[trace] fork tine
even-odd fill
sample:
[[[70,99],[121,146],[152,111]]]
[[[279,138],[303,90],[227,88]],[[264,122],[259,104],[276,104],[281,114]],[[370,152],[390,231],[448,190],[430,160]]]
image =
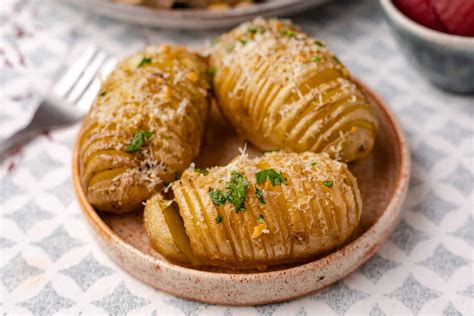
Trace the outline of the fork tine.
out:
[[[57,82],[54,86],[52,91],[56,95],[60,97],[65,97],[72,88],[82,74],[84,70],[89,63],[92,58],[97,51],[97,47],[91,45],[86,48],[80,56],[68,69]]]
[[[105,52],[99,52],[94,58],[84,71],[82,75],[71,91],[67,97],[67,100],[72,103],[75,103],[84,92],[94,78],[101,67],[107,56]]]
[[[94,78],[92,82],[86,90],[82,95],[78,101],[77,104],[78,109],[82,112],[87,112],[90,107],[92,103],[96,97],[101,85],[101,79],[106,77],[113,69],[117,63],[117,60],[114,58],[109,58],[104,62],[102,67],[98,75]]]

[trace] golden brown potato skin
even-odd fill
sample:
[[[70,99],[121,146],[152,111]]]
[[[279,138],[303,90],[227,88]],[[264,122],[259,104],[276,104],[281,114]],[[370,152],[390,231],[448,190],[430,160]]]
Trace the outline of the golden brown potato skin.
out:
[[[287,20],[266,20],[259,18],[253,21],[242,24],[213,42],[209,62],[216,72],[213,80],[215,93],[222,111],[237,131],[262,150],[284,149],[296,152],[325,152],[335,159],[348,162],[364,158],[372,149],[377,127],[377,121],[363,93],[351,79],[348,71],[323,43],[308,36]]]
[[[344,243],[359,224],[362,206],[361,198],[356,180],[345,164],[332,160],[325,154],[318,154],[307,152],[301,154],[277,152],[264,154],[261,158],[249,159],[244,156],[238,157],[227,166],[210,169],[208,175],[201,174],[191,168],[186,170],[179,181],[173,182],[174,201],[184,222],[185,231],[188,237],[193,254],[198,260],[193,259],[193,264],[236,269],[264,269],[269,266],[304,261],[335,248]],[[237,212],[235,205],[228,201],[217,206],[208,192],[218,190],[225,191],[233,171],[243,176],[247,182],[245,202],[245,209]],[[183,261],[183,253],[177,249],[167,229],[156,231],[149,219],[145,227],[155,249],[169,259]],[[285,177],[286,183],[272,185],[270,179],[258,184],[256,178],[256,173],[271,168]],[[158,213],[163,214],[164,208],[158,203],[149,203],[145,209],[145,218],[150,219]],[[263,203],[257,196],[257,188],[263,191]],[[222,215],[221,223],[215,219]]]
[[[185,48],[163,45],[148,47],[123,60],[102,84],[101,90],[84,122],[80,136],[80,176],[89,202],[98,210],[119,213],[132,211],[142,206],[142,202],[161,189],[165,182],[171,182],[175,177],[175,173],[184,170],[199,152],[205,121],[208,111],[208,92],[210,85],[206,62],[201,57]],[[135,135],[141,131],[151,132],[151,137],[145,138],[142,146],[133,151],[129,147]]]

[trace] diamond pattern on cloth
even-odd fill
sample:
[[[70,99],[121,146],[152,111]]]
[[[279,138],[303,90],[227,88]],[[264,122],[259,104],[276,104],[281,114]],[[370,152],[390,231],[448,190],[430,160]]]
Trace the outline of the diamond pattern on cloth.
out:
[[[447,156],[444,152],[434,148],[423,142],[417,146],[417,151],[412,152],[412,157],[414,161],[425,168],[430,169],[434,167],[434,165]]]
[[[441,198],[437,195],[434,192],[430,191],[423,200],[412,209],[416,212],[420,212],[429,219],[436,224],[439,224],[448,213],[453,211],[458,207],[452,203]]]
[[[21,230],[26,231],[33,227],[38,222],[50,219],[54,216],[53,214],[44,210],[34,201],[30,201],[27,205],[24,206],[20,209],[12,213],[6,215],[5,217],[12,219],[18,225]]]
[[[0,237],[0,249],[5,248],[9,248],[15,245],[16,244],[15,241],[13,241],[9,239]]]
[[[454,306],[450,301],[449,303],[443,311],[443,316],[462,316],[462,315]]]
[[[76,304],[70,299],[61,296],[57,293],[53,287],[50,281],[41,291],[39,294],[33,297],[26,301],[16,304],[19,306],[28,309],[34,316],[52,315],[57,312],[68,308]]]
[[[370,260],[359,269],[359,272],[371,280],[375,283],[381,278],[389,271],[399,266],[401,264],[385,259],[376,253]]]
[[[442,181],[445,183],[449,183],[465,196],[468,196],[472,191],[474,184],[474,176],[472,172],[461,164],[459,164],[452,174],[447,177]]]
[[[56,261],[60,258],[67,252],[72,249],[83,245],[82,242],[70,236],[62,225],[50,235],[38,242],[32,243],[41,248],[48,254],[52,261]]]
[[[410,254],[413,249],[417,246],[419,242],[428,239],[428,236],[424,233],[420,231],[414,230],[411,226],[407,224],[405,220],[402,220],[398,226],[392,234],[390,238],[391,241],[407,254]]]
[[[0,280],[5,287],[11,292],[17,288],[22,282],[32,277],[43,273],[42,270],[28,264],[23,257],[21,253],[20,253],[10,260],[8,264],[0,269]]]
[[[113,270],[107,267],[100,264],[91,253],[80,261],[79,263],[68,268],[60,271],[62,273],[70,277],[75,280],[75,281],[82,290],[85,291],[97,281],[102,278],[113,274],[115,272]]]
[[[457,256],[453,254],[442,245],[439,245],[435,250],[431,257],[428,258],[419,263],[421,265],[427,267],[432,270],[441,277],[445,280],[447,280],[451,277],[453,273],[461,267],[467,265],[469,261],[461,257]]]
[[[474,228],[473,230],[474,224],[474,220],[472,216],[470,215],[468,219],[466,221],[464,225],[453,232],[449,233],[453,236],[463,239],[468,244],[472,247],[474,247]]]
[[[369,314],[369,316],[383,316],[387,315],[383,312],[378,304],[375,304],[373,308],[371,310]]]
[[[182,311],[185,316],[195,316],[199,315],[202,310],[208,306],[208,304],[203,304],[195,302],[182,299],[177,297],[174,297],[170,299],[165,301],[168,304],[177,308]]]
[[[102,308],[111,315],[127,315],[129,312],[146,305],[150,303],[149,301],[141,297],[133,295],[127,288],[124,282],[122,282],[114,289],[112,293],[106,296],[99,300],[92,302],[92,304]]]
[[[349,288],[344,282],[339,282],[334,285],[318,294],[312,297],[313,300],[317,300],[322,301],[329,305],[338,315],[344,315],[351,306],[355,303],[368,297],[369,296],[367,293]]]
[[[425,304],[430,301],[440,296],[441,293],[431,289],[424,286],[414,278],[412,274],[408,274],[410,275],[406,278],[401,287],[391,293],[385,295],[391,298],[396,299],[403,303],[406,307],[410,309],[412,313],[416,315]]]

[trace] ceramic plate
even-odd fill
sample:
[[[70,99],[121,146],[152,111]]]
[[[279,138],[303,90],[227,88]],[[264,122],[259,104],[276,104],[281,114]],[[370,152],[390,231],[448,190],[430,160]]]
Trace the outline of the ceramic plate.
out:
[[[144,25],[170,29],[182,29],[197,30],[230,27],[258,16],[285,16],[305,10],[309,8],[330,1],[328,0],[283,1],[269,1],[252,5],[247,7],[237,7],[224,10],[214,11],[202,9],[158,9],[121,3],[117,3],[109,0],[75,0],[71,2],[76,5],[96,13],[113,18],[125,21]]]
[[[291,266],[281,266],[265,272],[252,271],[243,273],[219,270],[203,271],[177,265],[167,261],[151,248],[142,224],[142,211],[122,216],[96,212],[88,202],[81,186],[78,167],[78,141],[73,152],[73,180],[79,203],[96,238],[105,252],[122,268],[138,279],[156,288],[180,297],[203,302],[219,304],[240,305],[262,304],[288,300],[314,292],[343,278],[355,270],[371,257],[381,246],[396,225],[407,190],[410,168],[409,153],[405,139],[397,121],[384,103],[368,88],[356,80],[359,85],[366,91],[378,117],[380,128],[373,151],[369,157],[350,165],[351,170],[358,180],[363,200],[363,211],[360,225],[347,244],[331,253],[307,263]],[[238,137],[221,116],[214,106],[207,124],[200,156],[196,160],[196,166],[201,167],[223,165],[239,154],[239,149],[244,147],[244,141]],[[251,157],[260,154],[256,148],[247,144],[247,151]]]

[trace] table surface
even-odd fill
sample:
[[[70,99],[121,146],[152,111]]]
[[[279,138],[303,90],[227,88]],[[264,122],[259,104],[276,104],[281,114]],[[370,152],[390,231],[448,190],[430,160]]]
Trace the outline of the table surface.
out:
[[[351,70],[382,96],[396,114],[407,135],[412,155],[412,177],[400,224],[378,253],[365,265],[345,279],[320,293],[289,302],[255,307],[231,307],[202,304],[177,298],[156,290],[134,279],[112,262],[98,247],[83,218],[73,192],[70,169],[71,149],[78,125],[54,131],[36,138],[16,156],[0,166],[0,202],[1,216],[0,239],[0,311],[10,315],[84,314],[207,315],[325,315],[361,314],[366,315],[402,314],[473,315],[474,287],[473,245],[474,173],[474,97],[449,94],[436,89],[422,79],[402,55],[374,1],[347,1],[314,9],[293,19],[307,32],[326,41]],[[4,0],[0,9],[0,48],[1,80],[0,137],[5,137],[26,123],[37,105],[41,94],[56,77],[61,64],[67,63],[71,49],[85,42],[97,43],[111,53],[122,56],[151,43],[184,43],[197,47],[219,33],[152,30],[137,26],[124,24],[80,10],[63,1]]]

